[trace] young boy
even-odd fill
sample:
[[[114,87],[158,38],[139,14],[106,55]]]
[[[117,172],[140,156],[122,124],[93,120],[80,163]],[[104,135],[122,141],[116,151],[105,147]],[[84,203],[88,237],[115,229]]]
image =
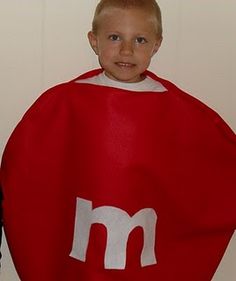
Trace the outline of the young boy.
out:
[[[159,49],[162,39],[161,12],[155,0],[114,0],[101,0],[96,9],[92,30],[88,35],[89,41],[101,64],[101,69],[91,71],[70,82],[56,86],[44,93],[28,111],[11,136],[4,154],[1,171],[1,182],[3,193],[4,226],[10,249],[20,277],[22,281],[73,281],[77,280],[92,281],[144,280],[155,281],[210,281],[221,259],[236,226],[235,190],[236,160],[236,136],[218,115],[199,101],[183,92],[171,83],[157,77],[147,70],[152,57]]]

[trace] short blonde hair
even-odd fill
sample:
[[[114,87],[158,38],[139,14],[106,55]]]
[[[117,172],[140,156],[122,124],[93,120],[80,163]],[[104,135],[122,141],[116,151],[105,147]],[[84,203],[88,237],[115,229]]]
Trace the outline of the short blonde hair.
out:
[[[99,23],[98,22],[99,16],[100,14],[104,9],[113,7],[116,8],[128,9],[133,8],[139,8],[144,10],[148,12],[155,17],[156,21],[156,26],[157,34],[158,38],[162,38],[162,30],[163,32],[162,26],[162,22],[161,11],[159,6],[155,0],[100,0],[96,8],[92,24],[92,31],[96,34],[97,32]]]

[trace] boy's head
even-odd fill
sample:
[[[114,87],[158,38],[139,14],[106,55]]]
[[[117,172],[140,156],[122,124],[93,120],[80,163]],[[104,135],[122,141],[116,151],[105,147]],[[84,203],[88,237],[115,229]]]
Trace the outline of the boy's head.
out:
[[[89,41],[93,49],[98,56],[100,64],[104,69],[106,75],[112,79],[125,82],[137,82],[143,79],[142,75],[149,65],[152,57],[159,49],[162,39],[162,35],[161,12],[155,0],[101,0],[96,9],[92,29],[88,34]]]
[[[101,14],[107,9],[111,8],[132,9],[142,9],[142,10],[147,12],[147,13],[152,19],[154,23],[157,34],[157,35],[160,39],[162,36],[162,21],[161,12],[160,8],[155,0],[101,0],[97,6],[95,12],[93,21],[92,26],[92,30],[95,34],[98,30],[99,26],[99,19]]]

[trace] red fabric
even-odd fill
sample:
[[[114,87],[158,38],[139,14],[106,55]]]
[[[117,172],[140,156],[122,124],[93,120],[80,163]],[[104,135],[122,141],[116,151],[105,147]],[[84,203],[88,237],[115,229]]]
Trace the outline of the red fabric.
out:
[[[22,281],[119,281],[142,280],[157,281],[210,281],[236,226],[236,136],[217,114],[199,101],[178,89],[177,87],[147,71],[148,75],[162,83],[167,89],[165,93],[134,92],[101,86],[80,84],[73,81],[56,86],[42,95],[27,112],[11,136],[4,153],[1,171],[1,182],[4,198],[3,205],[4,225],[7,238],[16,268]],[[76,205],[76,197],[92,201],[94,209],[103,206],[111,206],[124,210],[132,216],[142,209],[151,208],[156,211],[157,217],[155,249],[158,264],[142,267],[140,263],[140,254],[143,244],[143,234],[140,228],[135,228],[130,235],[127,248],[127,262],[124,270],[104,269],[104,252],[106,245],[106,230],[101,224],[93,224],[85,263],[70,256],[74,234]],[[95,70],[80,77],[89,77],[98,74],[101,70]]]

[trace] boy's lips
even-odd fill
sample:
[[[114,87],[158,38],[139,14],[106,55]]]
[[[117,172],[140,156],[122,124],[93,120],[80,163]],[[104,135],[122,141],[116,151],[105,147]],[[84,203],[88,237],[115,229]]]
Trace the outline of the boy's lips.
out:
[[[136,64],[125,62],[116,62],[115,64],[119,66],[120,67],[129,67],[127,68],[131,67],[134,67],[135,65]]]

